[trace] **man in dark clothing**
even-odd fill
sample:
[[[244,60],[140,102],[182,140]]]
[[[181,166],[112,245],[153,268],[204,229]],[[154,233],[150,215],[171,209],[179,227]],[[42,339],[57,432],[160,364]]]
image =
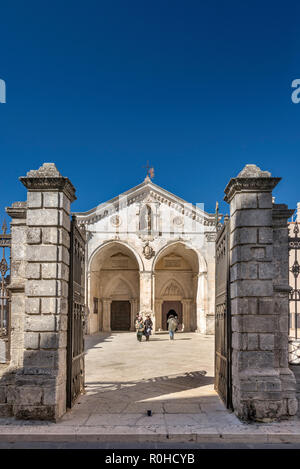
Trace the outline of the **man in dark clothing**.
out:
[[[150,314],[147,314],[144,323],[144,334],[146,338],[146,341],[150,341],[149,340],[151,333],[153,325]]]

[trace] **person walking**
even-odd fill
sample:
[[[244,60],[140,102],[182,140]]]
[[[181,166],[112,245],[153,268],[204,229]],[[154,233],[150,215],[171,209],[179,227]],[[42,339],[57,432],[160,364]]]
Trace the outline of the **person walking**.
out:
[[[142,341],[142,337],[144,332],[144,323],[142,315],[139,315],[136,321],[135,326],[137,334],[137,339],[140,343]]]
[[[170,338],[170,340],[174,340],[174,336],[176,329],[177,331],[178,325],[178,320],[171,314],[168,319],[167,321],[168,325],[168,329]]]
[[[149,314],[147,314],[144,323],[144,334],[146,338],[146,341],[149,341],[150,336],[152,332],[151,332],[153,327],[153,323],[151,319],[151,315]]]

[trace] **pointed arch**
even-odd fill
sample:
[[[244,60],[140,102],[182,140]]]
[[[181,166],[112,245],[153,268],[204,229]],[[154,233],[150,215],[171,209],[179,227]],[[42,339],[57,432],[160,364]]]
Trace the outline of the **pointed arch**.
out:
[[[175,296],[181,296],[183,299],[186,295],[185,292],[182,286],[175,278],[170,278],[164,283],[160,289],[159,294],[160,297]]]
[[[118,274],[109,285],[107,285],[104,291],[104,297],[108,298],[114,295],[117,291],[119,286],[121,286],[125,285],[127,290],[131,297],[133,297],[137,295],[139,293],[135,291],[135,290],[133,286],[128,279],[126,279],[124,275],[120,274]],[[125,294],[125,290],[123,293],[122,289],[118,289],[121,291],[121,294]]]

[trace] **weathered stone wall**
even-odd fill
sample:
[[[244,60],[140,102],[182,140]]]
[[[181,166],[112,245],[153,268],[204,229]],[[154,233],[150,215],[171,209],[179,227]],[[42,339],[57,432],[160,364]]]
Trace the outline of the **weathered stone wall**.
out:
[[[15,206],[7,211],[13,216],[12,229],[12,282],[11,286],[12,296],[12,337],[11,348],[12,362],[1,382],[5,384],[6,402],[10,404],[12,414],[21,419],[38,419],[55,420],[66,412],[66,362],[68,295],[70,227],[70,203],[75,199],[75,189],[67,178],[62,177],[53,163],[46,163],[38,170],[29,172],[26,177],[19,178],[28,190],[27,196],[26,213],[20,222],[15,221]]]
[[[21,369],[23,365],[24,339],[24,321],[25,299],[25,287],[26,279],[25,275],[26,263],[26,235],[27,231],[26,220],[26,202],[14,202],[12,206],[6,209],[8,215],[12,218],[10,227],[11,233],[11,260],[10,279],[11,307],[11,318],[10,351],[10,363],[0,368],[0,417],[13,416],[13,406],[15,399],[15,383],[17,371]]]
[[[234,411],[242,419],[264,421],[295,414],[297,410],[295,395],[295,382],[294,377],[287,368],[287,333],[286,329],[287,311],[287,297],[288,275],[286,271],[286,259],[283,267],[278,267],[282,260],[281,256],[286,255],[287,232],[283,222],[284,217],[281,213],[281,224],[274,227],[272,197],[272,189],[279,183],[280,178],[271,178],[270,173],[260,171],[255,165],[247,165],[237,178],[231,180],[225,190],[226,195],[225,200],[230,203],[231,223],[230,247],[231,251],[230,256],[232,332],[232,386]]]

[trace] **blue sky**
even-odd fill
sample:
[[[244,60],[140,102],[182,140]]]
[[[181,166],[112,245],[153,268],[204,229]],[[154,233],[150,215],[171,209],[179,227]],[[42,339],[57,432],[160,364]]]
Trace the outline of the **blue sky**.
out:
[[[6,81],[8,102],[0,105],[0,138],[1,174],[0,221],[6,205],[26,198],[25,189],[17,179],[44,162],[54,162],[63,175],[69,177],[76,187],[78,199],[72,206],[74,211],[86,210],[140,183],[145,177],[144,165],[149,161],[155,168],[155,183],[193,203],[204,202],[206,211],[214,212],[217,199],[223,212],[228,211],[227,204],[222,202],[226,183],[241,170],[246,163],[254,163],[283,179],[275,191],[276,201],[294,207],[299,199],[300,105],[291,102],[291,81],[300,77],[300,2],[256,1],[131,0],[87,1],[12,1],[1,4],[0,55],[0,78]]]

